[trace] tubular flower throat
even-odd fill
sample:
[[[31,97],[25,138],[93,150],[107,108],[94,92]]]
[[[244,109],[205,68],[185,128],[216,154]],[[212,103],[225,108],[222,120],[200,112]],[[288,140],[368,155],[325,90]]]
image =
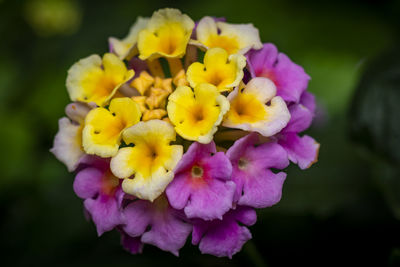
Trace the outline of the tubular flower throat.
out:
[[[91,55],[76,62],[68,71],[66,86],[72,102],[65,109],[66,116],[61,118],[51,151],[71,172],[76,171],[73,190],[82,199],[85,211],[96,226],[98,236],[114,229],[120,232],[122,246],[132,254],[142,253],[144,246],[152,245],[177,256],[191,234],[192,244],[198,246],[202,253],[232,258],[252,236],[250,228],[257,220],[256,209],[267,208],[279,203],[286,178],[285,168],[292,162],[302,169],[308,168],[318,160],[319,144],[310,136],[302,133],[311,126],[316,110],[315,97],[306,90],[310,79],[302,67],[293,62],[272,44],[261,42],[258,29],[251,24],[231,24],[223,18],[205,17],[196,22],[177,9],[165,8],[154,12],[150,17],[138,18],[124,38],[109,37],[109,51],[102,56]]]

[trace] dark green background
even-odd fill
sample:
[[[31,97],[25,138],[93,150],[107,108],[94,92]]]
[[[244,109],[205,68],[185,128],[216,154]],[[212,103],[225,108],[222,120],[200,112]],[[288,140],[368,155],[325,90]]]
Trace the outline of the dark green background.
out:
[[[399,46],[400,3],[396,1],[312,1],[266,0],[224,1],[214,0],[169,2],[156,0],[136,1],[0,0],[0,246],[0,261],[8,266],[12,265],[143,266],[188,266],[304,266],[400,266],[400,170],[396,167],[399,163],[400,113],[398,106],[400,85],[400,64],[395,51]],[[57,129],[57,121],[63,114],[65,106],[69,101],[65,86],[66,71],[74,62],[93,53],[102,54],[107,50],[108,36],[124,37],[137,16],[150,16],[154,10],[167,6],[179,8],[196,20],[205,15],[224,17],[231,23],[253,23],[260,31],[262,41],[275,43],[279,49],[305,68],[312,78],[308,89],[317,96],[319,111],[313,127],[307,132],[321,143],[319,162],[307,171],[300,171],[295,165],[289,168],[281,202],[272,208],[260,210],[257,224],[251,228],[254,238],[231,260],[201,255],[197,248],[187,245],[182,249],[180,259],[147,245],[143,255],[130,255],[120,247],[118,233],[110,232],[98,239],[93,224],[85,221],[82,210],[82,202],[72,192],[73,175],[48,152]]]

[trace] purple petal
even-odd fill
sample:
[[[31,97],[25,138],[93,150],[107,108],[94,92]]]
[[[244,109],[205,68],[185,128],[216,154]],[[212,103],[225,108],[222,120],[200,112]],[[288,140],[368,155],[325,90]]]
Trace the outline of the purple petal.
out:
[[[294,132],[296,133],[301,132],[307,129],[311,125],[313,118],[313,113],[307,108],[301,104],[294,104],[289,107],[289,109],[291,116],[290,120],[286,127],[280,132],[283,133]]]
[[[277,88],[277,95],[282,97],[286,101],[291,101],[297,103],[299,102],[301,94],[305,91],[308,85],[308,81],[310,80],[310,76],[305,73],[304,69],[300,66],[294,63],[284,54],[280,53],[278,57],[277,63],[275,67],[275,81]]]
[[[277,59],[278,55],[278,51],[275,45],[269,43],[265,43],[262,49],[258,50],[252,50],[246,55],[248,63],[249,70],[253,78],[254,77],[264,77],[269,71],[273,69],[273,66]]]
[[[231,180],[230,179],[232,172],[232,166],[230,161],[228,157],[222,152],[217,152],[214,156],[206,158],[203,161],[203,167],[208,170],[207,174],[211,177],[215,179]]]
[[[287,153],[283,147],[276,143],[265,143],[258,146],[253,145],[257,141],[254,134],[250,134],[240,139],[228,150],[227,154],[231,161],[233,166],[232,180],[236,183],[236,190],[234,200],[240,204],[258,208],[270,207],[280,201],[283,183],[287,175],[283,173],[274,174],[269,168],[283,169],[289,165]]]
[[[96,226],[98,234],[100,237],[104,232],[112,230],[115,227],[123,223],[121,212],[120,212],[117,201],[111,196],[98,195],[100,196],[96,199],[89,198],[84,201],[84,205],[86,209],[90,214],[92,219]]]
[[[177,256],[179,255],[179,249],[183,247],[185,243],[188,236],[192,230],[192,226],[174,215],[173,209],[169,208],[166,211],[157,213],[153,220],[151,230],[143,234],[141,241],[145,243],[154,245],[163,250],[168,251],[172,253]]]
[[[216,147],[214,142],[213,141],[208,144],[203,144],[196,142],[192,143],[187,151],[177,165],[173,173],[177,173],[182,172],[191,168],[194,162],[199,160],[203,158],[204,157],[209,156],[213,153],[216,153]]]
[[[267,169],[268,170],[256,170],[250,173],[247,173],[246,178],[243,182],[242,194],[237,204],[250,206],[256,208],[264,208],[272,206],[279,202],[281,198],[282,194],[282,189],[286,176],[286,174],[282,172],[275,174],[271,171]]]
[[[232,207],[233,197],[235,190],[235,185],[231,180],[232,167],[229,160],[223,152],[216,153],[215,144],[212,142],[206,145],[198,143],[193,143],[183,157],[178,167],[175,171],[175,179],[167,186],[166,194],[172,207],[179,209],[183,209],[188,218],[201,218],[205,220],[210,220],[220,218]],[[202,173],[201,177],[192,177],[192,168],[195,166],[202,169]]]
[[[239,252],[246,241],[247,242],[252,237],[250,231],[244,226],[240,226],[238,222],[245,224],[254,224],[256,219],[256,214],[254,210],[246,207],[238,206],[236,210],[232,210],[225,215],[224,214],[223,220],[216,220],[208,222],[204,221],[198,221],[194,223],[192,237],[192,244],[199,244],[199,248],[201,252],[221,257],[227,256],[231,258],[233,254]]]
[[[132,237],[122,231],[120,231],[121,235],[121,244],[124,248],[125,249],[132,254],[138,254],[142,253],[143,249],[143,244],[140,240],[140,237]]]
[[[298,164],[301,169],[305,169],[311,166],[317,159],[318,155],[319,145],[314,139],[307,135],[300,137],[295,133],[285,133],[278,141],[281,146],[287,151],[289,159],[293,162]]]
[[[190,200],[184,209],[185,214],[189,218],[201,218],[205,220],[222,219],[223,214],[232,208],[232,204],[236,186],[234,182],[230,181],[221,181],[216,179],[213,179],[207,182],[207,184],[202,187],[197,191],[192,191],[191,195]]]
[[[253,168],[261,170],[268,168],[273,168],[282,169],[286,168],[289,164],[287,157],[287,152],[277,143],[272,142],[270,143],[265,143],[258,146],[257,147],[251,146],[248,147],[247,150],[243,151],[243,158],[249,161],[249,167],[247,168],[250,172]]]
[[[146,201],[142,200],[136,200],[128,205],[123,211],[125,218],[125,225],[123,229],[127,234],[133,237],[140,236],[145,232],[146,228],[152,221],[152,217],[151,202]]]
[[[304,71],[302,67],[292,62],[285,54],[281,53],[278,54],[276,47],[272,44],[266,43],[261,50],[253,50],[247,55],[248,61],[248,68],[253,77],[264,77],[268,78],[274,82],[277,88],[277,95],[282,97],[285,101],[298,103],[302,94],[306,89],[310,78]]]
[[[237,161],[242,157],[245,150],[250,146],[254,144],[258,141],[259,138],[257,133],[253,132],[239,139],[235,142],[233,146],[230,147],[226,153],[227,157],[232,161],[230,162]]]
[[[166,194],[170,204],[176,209],[183,209],[186,205],[189,199],[191,191],[191,188],[186,173],[182,173],[175,176],[173,180],[168,186],[166,189]]]
[[[141,242],[154,245],[163,250],[168,251],[178,256],[180,248],[185,244],[186,240],[192,229],[192,226],[181,219],[176,210],[169,206],[167,201],[163,196],[153,202],[142,200],[135,201],[131,203],[126,207],[124,212],[126,220],[123,229],[126,233],[133,237],[142,235]],[[146,231],[149,227],[151,230]]]
[[[316,106],[315,96],[311,93],[305,90],[301,96],[300,103],[308,109],[313,115],[315,114]]]
[[[101,170],[94,168],[86,168],[78,173],[74,181],[73,186],[74,191],[78,196],[79,197],[83,199],[96,197],[95,196],[99,193],[101,186],[101,182],[104,174]]]

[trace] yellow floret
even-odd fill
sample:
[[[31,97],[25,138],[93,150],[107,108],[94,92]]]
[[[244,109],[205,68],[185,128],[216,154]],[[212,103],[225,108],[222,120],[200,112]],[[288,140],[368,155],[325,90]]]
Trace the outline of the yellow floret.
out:
[[[186,48],[194,27],[194,22],[187,15],[183,14],[177,9],[166,8],[154,12],[147,25],[143,30],[139,32],[138,41],[139,58],[143,60],[148,59],[154,59],[160,57],[160,56],[172,58],[180,58],[185,54]]]
[[[227,91],[231,91],[233,87],[238,86],[243,77],[243,69],[246,65],[246,60],[244,56],[236,54],[228,56],[228,54],[223,48],[212,48],[207,51],[204,58],[204,64],[197,62],[190,65],[187,71],[187,79],[192,87],[196,87],[198,84],[205,83],[209,83],[217,87],[220,92]]]
[[[103,106],[107,105],[109,101],[115,94],[121,85],[125,83],[134,76],[134,70],[128,70],[123,62],[115,55],[107,52],[102,59],[97,55],[93,55],[86,58],[82,59],[76,63],[69,69],[66,84],[70,97],[72,101],[79,101],[88,103],[93,102],[99,106]]]
[[[286,126],[290,119],[290,112],[289,112],[285,102],[282,98],[276,95],[276,88],[273,82],[266,78],[254,78],[243,88],[237,88],[227,96],[230,102],[230,108],[224,119],[222,126],[241,129],[247,131],[255,131],[267,137],[271,136],[277,133]]]
[[[83,145],[84,149],[87,154],[94,154],[103,157],[113,157],[118,151],[121,140],[121,135],[123,130],[139,122],[141,115],[140,106],[130,98],[116,98],[111,101],[109,108],[109,110],[101,107],[91,110],[88,114],[85,121],[85,126],[83,130]]]
[[[189,86],[180,86],[169,96],[167,108],[169,118],[174,125],[177,133],[181,136],[186,139],[203,143],[207,143],[211,142],[213,135],[217,130],[217,126],[221,123],[222,118],[229,108],[229,103],[227,99],[219,93],[217,88],[210,84],[204,83],[195,87],[193,92]]]
[[[128,144],[134,144],[134,147],[126,147],[119,150],[117,155],[112,158],[111,163],[111,169],[114,175],[123,179],[122,188],[126,193],[134,195],[139,198],[152,201],[158,197],[172,180],[174,176],[173,170],[183,154],[183,148],[179,145],[170,145],[170,142],[175,141],[176,135],[172,125],[167,122],[159,120],[151,120],[146,122],[140,122],[124,131],[123,136],[123,140]]]

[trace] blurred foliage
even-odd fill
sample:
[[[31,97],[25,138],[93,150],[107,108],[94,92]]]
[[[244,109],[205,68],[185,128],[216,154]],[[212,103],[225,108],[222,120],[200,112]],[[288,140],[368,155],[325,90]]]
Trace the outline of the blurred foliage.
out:
[[[0,2],[0,76],[0,119],[2,123],[0,134],[0,165],[2,172],[0,179],[0,248],[3,264],[8,265],[68,265],[125,266],[129,265],[200,266],[286,266],[294,265],[321,266],[354,265],[395,266],[399,261],[400,236],[399,173],[392,160],[398,160],[398,104],[398,78],[388,62],[366,64],[386,50],[398,45],[400,6],[399,1],[346,0],[328,1],[253,0],[243,1],[142,1],[4,0]],[[289,167],[282,200],[277,206],[259,211],[258,223],[251,228],[254,240],[230,260],[199,254],[197,247],[187,246],[182,249],[180,259],[147,245],[143,255],[131,256],[120,247],[117,233],[108,233],[99,239],[92,224],[85,221],[82,210],[82,203],[72,192],[73,175],[48,152],[57,129],[57,120],[64,115],[64,107],[69,101],[65,86],[67,69],[79,59],[94,53],[103,54],[107,49],[108,36],[124,37],[137,16],[150,16],[154,10],[166,6],[178,7],[196,20],[205,15],[222,16],[235,23],[254,23],[259,29],[263,42],[274,42],[279,49],[305,68],[312,78],[308,89],[318,97],[319,111],[313,127],[307,133],[321,142],[320,161],[308,170],[301,171],[295,166]],[[365,144],[364,149],[348,139],[349,128],[353,133],[353,140]],[[378,156],[365,151],[378,152]],[[391,54],[385,58],[396,58]]]
[[[76,31],[81,21],[81,12],[76,2],[72,0],[32,0],[26,1],[25,8],[25,16],[30,25],[31,25],[37,34],[45,36],[60,34],[70,34]]]

